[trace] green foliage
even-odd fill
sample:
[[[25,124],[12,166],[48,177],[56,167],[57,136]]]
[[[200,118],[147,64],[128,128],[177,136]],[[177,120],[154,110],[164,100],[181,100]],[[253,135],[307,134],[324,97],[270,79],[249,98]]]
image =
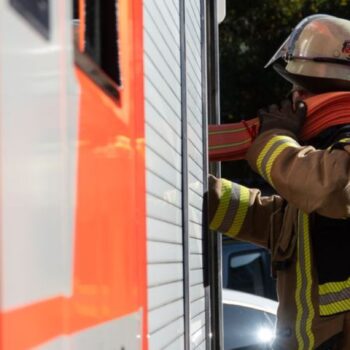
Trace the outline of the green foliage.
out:
[[[325,0],[251,0],[240,1],[227,0],[227,15],[224,23],[220,25],[220,48],[221,114],[222,122],[231,122],[243,119],[248,119],[255,116],[258,109],[269,104],[279,102],[289,91],[290,85],[277,75],[271,68],[264,70],[264,66],[276,50],[289,35],[293,27],[303,18],[311,14],[320,13],[326,13],[345,18],[350,18],[350,0],[337,0],[333,1]]]

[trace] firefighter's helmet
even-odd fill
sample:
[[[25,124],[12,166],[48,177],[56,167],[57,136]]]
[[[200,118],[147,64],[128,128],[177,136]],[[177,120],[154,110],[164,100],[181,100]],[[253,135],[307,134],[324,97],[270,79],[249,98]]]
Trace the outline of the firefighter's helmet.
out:
[[[290,35],[266,65],[267,67],[273,64],[274,69],[282,76],[293,84],[314,93],[320,93],[322,92],[350,90],[350,21],[332,16],[321,14],[308,16],[296,26]],[[285,65],[278,64],[279,59],[284,59]]]

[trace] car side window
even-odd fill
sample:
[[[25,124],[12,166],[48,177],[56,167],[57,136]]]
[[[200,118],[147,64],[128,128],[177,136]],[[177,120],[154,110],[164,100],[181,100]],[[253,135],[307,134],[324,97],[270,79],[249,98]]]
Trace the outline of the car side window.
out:
[[[228,280],[228,288],[234,289],[236,290],[261,296],[264,296],[265,292],[265,289],[263,277],[264,274],[263,261],[261,252],[250,252],[252,253],[238,254],[233,254],[230,260]]]
[[[223,287],[234,290],[265,297],[270,299],[277,300],[276,285],[275,281],[271,274],[271,260],[270,253],[265,249],[249,243],[234,241],[228,239],[224,241],[223,248],[223,257],[222,261],[223,275]]]

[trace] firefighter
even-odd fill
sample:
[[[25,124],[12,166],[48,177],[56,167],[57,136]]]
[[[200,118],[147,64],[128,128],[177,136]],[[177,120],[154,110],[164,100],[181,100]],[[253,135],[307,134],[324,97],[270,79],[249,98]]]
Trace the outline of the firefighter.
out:
[[[259,111],[261,123],[259,134],[248,151],[246,158],[252,169],[261,175],[276,191],[277,195],[263,196],[258,189],[250,189],[224,179],[209,177],[209,220],[211,229],[235,238],[263,246],[270,250],[272,259],[272,270],[277,279],[279,306],[277,316],[276,336],[272,349],[301,350],[350,349],[350,127],[344,125],[330,128],[319,135],[307,145],[302,145],[298,137],[307,113],[303,99],[312,95],[328,92],[350,90],[350,21],[327,15],[313,15],[302,20],[268,63],[283,77],[293,84],[293,101],[284,101],[280,106],[274,105]]]

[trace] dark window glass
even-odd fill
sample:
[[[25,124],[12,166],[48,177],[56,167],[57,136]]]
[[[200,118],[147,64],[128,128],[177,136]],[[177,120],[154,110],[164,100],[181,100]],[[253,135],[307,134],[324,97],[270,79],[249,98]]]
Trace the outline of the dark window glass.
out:
[[[230,239],[223,239],[223,256],[222,260],[223,276],[223,288],[231,289],[257,295],[276,300],[277,298],[275,279],[271,276],[271,260],[270,253],[265,249],[249,243],[235,241]]]
[[[85,51],[116,84],[120,86],[121,82],[119,66],[118,47],[118,30],[117,15],[118,5],[117,0],[86,0],[85,17],[86,25],[85,40]]]
[[[10,0],[10,5],[31,24],[44,38],[49,39],[50,37],[50,4],[49,0]]]
[[[74,0],[73,3],[73,19],[78,20],[79,18],[79,0]]]
[[[121,85],[121,80],[119,62],[118,33],[117,13],[118,7],[118,0],[86,0],[84,9],[85,27],[85,34],[84,53],[78,49],[80,26],[80,15],[79,0],[73,0],[73,15],[75,51],[75,60],[77,65],[98,85],[109,95],[116,99],[120,98],[118,89]]]

